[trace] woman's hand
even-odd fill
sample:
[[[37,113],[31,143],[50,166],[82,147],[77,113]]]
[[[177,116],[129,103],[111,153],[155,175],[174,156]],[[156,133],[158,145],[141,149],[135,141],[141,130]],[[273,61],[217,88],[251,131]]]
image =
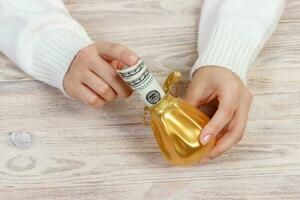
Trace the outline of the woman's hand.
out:
[[[117,97],[125,98],[130,96],[132,92],[116,71],[116,69],[112,66],[112,62],[119,61],[119,63],[123,63],[130,66],[135,65],[139,58],[134,52],[123,46],[118,44],[107,42],[97,42],[79,51],[70,66],[69,69],[64,78],[64,87],[67,94],[72,97],[80,100],[94,107],[102,107],[105,103],[113,100]]]
[[[212,149],[208,156],[201,162],[206,162],[210,159],[217,157],[229,149],[240,141],[245,130],[250,106],[253,98],[251,94],[236,74],[227,69],[219,67],[209,67],[211,66],[201,68],[196,71],[190,84],[187,93],[186,100],[193,105],[197,107],[205,105],[217,99],[218,104],[218,108],[216,112],[209,123],[203,128],[200,140],[202,144],[208,143],[213,137],[217,138],[216,146]]]

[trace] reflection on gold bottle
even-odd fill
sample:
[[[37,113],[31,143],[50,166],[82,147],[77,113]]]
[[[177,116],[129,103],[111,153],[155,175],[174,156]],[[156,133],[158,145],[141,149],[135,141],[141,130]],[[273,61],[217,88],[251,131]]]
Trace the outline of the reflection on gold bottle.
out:
[[[150,112],[150,123],[154,134],[162,152],[168,161],[169,160],[172,164],[179,165],[191,165],[200,161],[208,153],[215,143],[214,139],[206,145],[202,145],[199,140],[202,128],[208,123],[209,119],[205,114],[199,111],[199,110],[183,100],[179,98],[174,97],[170,92],[171,87],[175,85],[178,81],[180,76],[180,72],[172,72],[166,81],[163,88],[166,94],[158,103],[153,106],[144,108],[146,112]]]

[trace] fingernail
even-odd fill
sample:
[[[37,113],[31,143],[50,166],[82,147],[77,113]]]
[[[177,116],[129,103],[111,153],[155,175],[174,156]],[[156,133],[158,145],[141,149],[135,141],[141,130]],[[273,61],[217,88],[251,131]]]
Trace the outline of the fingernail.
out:
[[[128,60],[130,64],[131,66],[132,64],[132,66],[136,64],[138,60],[138,57],[135,55],[130,55],[128,58]]]
[[[110,63],[113,67],[118,69],[118,65],[116,60],[112,61],[110,62],[112,63]]]
[[[212,137],[212,135],[210,134],[208,134],[201,137],[201,144],[204,145],[208,144],[210,141]]]
[[[122,69],[125,65],[123,63],[119,62],[118,61],[117,66],[118,69]]]

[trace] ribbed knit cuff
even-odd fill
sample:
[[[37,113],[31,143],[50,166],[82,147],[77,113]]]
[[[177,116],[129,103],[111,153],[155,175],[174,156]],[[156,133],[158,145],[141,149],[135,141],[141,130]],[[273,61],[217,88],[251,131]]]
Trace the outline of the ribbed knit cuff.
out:
[[[239,31],[239,27],[234,26],[231,24],[221,22],[216,24],[213,31],[209,41],[208,40],[206,44],[202,50],[198,50],[200,55],[193,67],[190,74],[191,79],[196,70],[202,67],[211,66],[217,66],[226,68],[236,73],[245,83],[247,78],[247,69],[253,60],[257,55],[257,50],[260,45],[260,40],[254,37],[249,36],[242,31]]]
[[[70,18],[70,23],[66,25],[57,24],[49,25],[39,32],[35,39],[31,55],[32,57],[32,66],[30,70],[30,74],[37,79],[59,89],[67,96],[63,86],[63,80],[66,73],[72,61],[76,55],[79,50],[91,44],[92,41],[83,28],[78,23],[71,19]]]

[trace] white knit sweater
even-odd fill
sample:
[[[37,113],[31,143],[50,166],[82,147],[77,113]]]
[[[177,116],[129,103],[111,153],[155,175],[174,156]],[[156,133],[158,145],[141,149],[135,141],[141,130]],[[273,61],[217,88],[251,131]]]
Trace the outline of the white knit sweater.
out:
[[[50,85],[59,88],[63,93],[63,78],[71,62],[76,54],[80,49],[89,45],[92,41],[80,24],[75,21],[70,15],[61,0],[0,0],[0,51],[9,57],[18,67],[31,76]],[[247,67],[254,61],[262,47],[272,34],[274,32],[284,8],[285,0],[206,0],[203,5],[199,30],[198,49],[199,57],[191,71],[191,74],[200,67],[210,65],[214,65],[227,68],[238,74],[244,81],[246,78]]]

